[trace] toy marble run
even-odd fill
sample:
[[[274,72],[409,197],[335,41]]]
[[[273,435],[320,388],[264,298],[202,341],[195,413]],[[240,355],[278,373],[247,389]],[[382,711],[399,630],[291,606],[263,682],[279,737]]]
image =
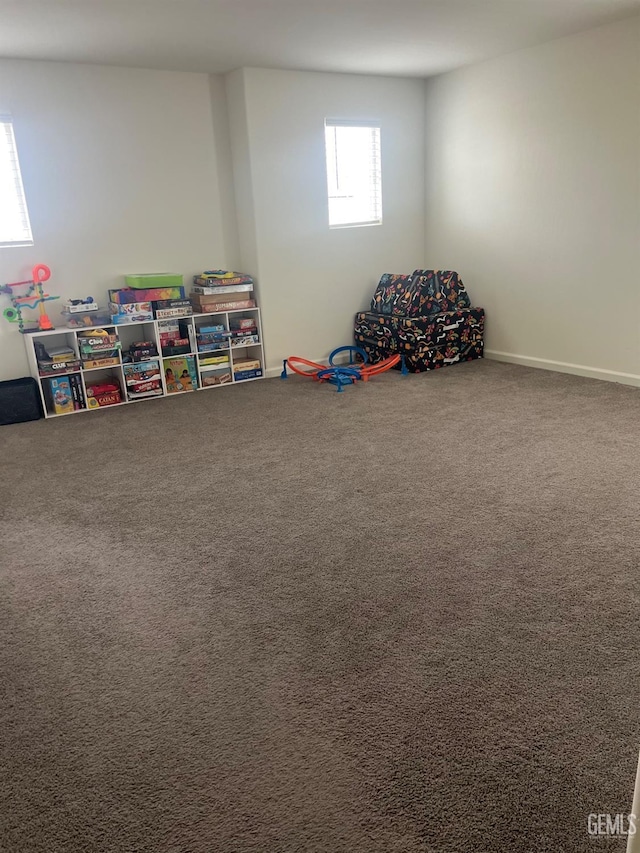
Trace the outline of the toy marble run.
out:
[[[4,310],[3,315],[6,320],[12,323],[18,323],[20,332],[24,334],[37,331],[48,331],[54,328],[51,320],[44,309],[44,302],[52,301],[61,298],[57,296],[53,296],[43,291],[43,283],[49,280],[51,273],[49,267],[43,264],[37,264],[32,271],[32,279],[23,281],[6,284],[0,287],[0,293],[8,294],[11,299],[12,307]],[[37,306],[39,314],[37,327],[26,328],[22,314],[24,308],[35,309]],[[26,293],[21,296],[14,295],[14,288],[27,287]]]
[[[304,377],[311,378],[319,382],[327,381],[337,386],[337,391],[342,393],[344,385],[352,384],[358,380],[366,381],[371,377],[384,372],[395,366],[402,361],[401,373],[408,373],[403,357],[397,354],[374,364],[368,364],[368,357],[366,352],[358,346],[343,346],[334,350],[329,356],[329,365],[324,365],[296,356],[291,356],[283,361],[282,379],[288,379],[287,368]],[[333,364],[336,356],[349,352],[349,364]]]

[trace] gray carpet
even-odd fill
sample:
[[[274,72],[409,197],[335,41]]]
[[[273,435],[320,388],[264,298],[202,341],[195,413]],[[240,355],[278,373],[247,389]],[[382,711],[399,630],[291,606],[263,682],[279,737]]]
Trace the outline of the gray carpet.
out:
[[[624,842],[589,838],[588,813],[628,811],[631,802],[640,721],[639,619],[640,392],[633,388],[490,362],[478,362],[405,378],[393,372],[340,394],[302,379],[274,380],[1,429],[3,502],[0,636],[2,756],[0,850],[23,853],[177,853],[321,851],[325,853],[564,853],[624,850]]]

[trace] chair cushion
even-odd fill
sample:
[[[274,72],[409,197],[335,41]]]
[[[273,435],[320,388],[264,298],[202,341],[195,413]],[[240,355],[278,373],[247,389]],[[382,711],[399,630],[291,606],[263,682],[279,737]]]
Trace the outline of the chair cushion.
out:
[[[428,293],[430,298],[436,301],[439,306],[439,311],[443,312],[463,309],[471,307],[471,303],[465,287],[457,272],[441,270],[415,270],[412,275],[414,280],[415,286]]]
[[[429,316],[434,313],[440,312],[440,306],[429,287],[434,287],[431,280],[426,288],[420,276],[385,273],[381,278],[371,302],[371,312],[379,315],[394,316]]]
[[[452,271],[426,270],[416,270],[410,275],[384,273],[381,278],[371,302],[371,311],[380,315],[414,317],[427,317],[444,312],[469,308],[471,304],[464,285],[456,272]]]

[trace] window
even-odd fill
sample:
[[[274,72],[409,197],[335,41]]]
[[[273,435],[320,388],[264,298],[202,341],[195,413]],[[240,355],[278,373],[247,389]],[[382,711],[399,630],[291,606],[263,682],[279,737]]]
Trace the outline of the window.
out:
[[[380,127],[377,123],[326,119],[325,130],[329,214],[330,228],[382,224],[381,170],[380,157]]]
[[[18,159],[11,118],[0,117],[0,248],[10,246],[32,245],[33,241]]]

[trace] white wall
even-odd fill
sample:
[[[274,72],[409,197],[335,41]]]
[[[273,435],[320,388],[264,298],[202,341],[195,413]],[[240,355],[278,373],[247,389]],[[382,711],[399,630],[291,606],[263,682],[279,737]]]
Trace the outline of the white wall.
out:
[[[427,265],[460,270],[474,302],[487,308],[487,348],[502,357],[640,385],[640,20],[636,17],[434,78],[427,85],[426,137]]]
[[[240,182],[237,196],[241,238],[241,265],[258,275],[268,366],[275,370],[285,357],[294,354],[318,359],[338,345],[353,343],[353,313],[367,306],[381,273],[410,271],[424,263],[424,82],[417,80],[258,69],[243,69],[228,76],[227,83],[234,164]],[[324,119],[329,118],[376,119],[381,121],[383,224],[379,226],[329,230],[324,142]]]
[[[122,274],[139,271],[173,271],[189,274],[211,266],[234,266],[237,261],[237,239],[233,195],[228,185],[231,169],[222,80],[205,75],[56,63],[0,61],[0,113],[12,113],[34,237],[34,247],[0,249],[0,283],[24,279],[36,262],[51,266],[50,292],[66,297],[94,296],[104,304],[107,289],[121,283]],[[28,373],[22,341],[15,328],[0,318],[0,378],[10,378]],[[53,317],[61,301],[46,304]],[[7,297],[0,298],[0,310],[9,305]]]

